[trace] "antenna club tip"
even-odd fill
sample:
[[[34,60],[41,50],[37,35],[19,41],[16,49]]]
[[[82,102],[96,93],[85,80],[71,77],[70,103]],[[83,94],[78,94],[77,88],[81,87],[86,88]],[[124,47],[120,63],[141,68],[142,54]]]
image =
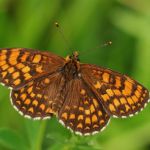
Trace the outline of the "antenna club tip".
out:
[[[56,27],[60,27],[59,26],[58,22],[56,22],[54,23]]]
[[[108,44],[111,45],[112,43],[112,41],[108,41]]]
[[[106,46],[112,45],[112,41],[108,41],[103,45]]]

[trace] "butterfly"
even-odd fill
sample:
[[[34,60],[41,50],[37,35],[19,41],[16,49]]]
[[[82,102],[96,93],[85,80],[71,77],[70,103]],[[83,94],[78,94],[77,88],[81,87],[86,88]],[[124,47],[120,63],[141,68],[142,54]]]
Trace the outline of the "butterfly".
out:
[[[11,89],[11,95],[10,93],[11,102],[15,109],[24,117],[36,119],[47,119],[56,116],[63,125],[80,135],[91,135],[103,130],[109,122],[111,117],[124,118],[132,116],[142,110],[150,100],[149,99],[149,92],[146,88],[136,81],[127,76],[106,68],[100,67],[95,65],[80,63],[78,52],[75,52],[71,55],[64,58],[58,56],[52,53],[39,51],[37,50],[21,48],[12,48],[8,49],[0,49],[0,82]]]

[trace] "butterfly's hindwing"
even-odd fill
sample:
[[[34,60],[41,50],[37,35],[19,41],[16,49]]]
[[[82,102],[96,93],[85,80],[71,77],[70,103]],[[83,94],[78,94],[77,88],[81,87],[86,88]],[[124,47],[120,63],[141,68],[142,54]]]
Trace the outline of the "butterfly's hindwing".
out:
[[[65,102],[60,110],[59,115],[60,122],[61,122],[67,127],[74,131],[75,133],[83,135],[88,135],[96,133],[102,130],[106,126],[108,122],[110,117],[108,115],[105,111],[102,105],[98,101],[98,100],[92,92],[82,81],[78,79],[75,79],[66,84],[66,88],[65,91],[67,91],[66,95]]]
[[[60,92],[63,88],[64,84],[64,80],[61,74],[57,73],[46,77],[37,79],[36,81],[32,81],[30,82],[25,86],[18,90],[12,90],[11,99],[12,97],[12,103],[15,108],[21,113],[25,116],[27,116],[30,118],[37,118],[42,119],[50,117],[53,114],[57,114],[57,112],[60,108],[62,105],[64,99],[62,99]]]

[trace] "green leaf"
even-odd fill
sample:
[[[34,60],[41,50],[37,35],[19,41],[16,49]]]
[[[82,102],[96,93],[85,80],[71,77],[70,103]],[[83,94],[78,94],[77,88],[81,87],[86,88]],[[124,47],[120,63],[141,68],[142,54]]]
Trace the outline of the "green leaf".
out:
[[[0,131],[0,145],[4,146],[4,147],[14,150],[19,150],[17,149],[26,150],[29,148],[27,148],[25,143],[23,139],[24,138],[22,138],[13,131],[7,128],[1,128]]]

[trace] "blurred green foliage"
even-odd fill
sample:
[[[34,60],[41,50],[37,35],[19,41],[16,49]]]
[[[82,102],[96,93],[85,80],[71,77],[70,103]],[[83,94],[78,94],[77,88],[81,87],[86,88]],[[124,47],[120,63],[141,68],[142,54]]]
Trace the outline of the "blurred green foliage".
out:
[[[104,66],[131,76],[140,82],[148,88],[150,88],[150,8],[149,10],[150,0],[139,1],[141,0],[113,0],[109,1],[103,0],[75,0],[71,1],[67,0],[47,0],[43,1],[39,0],[0,0],[0,47],[20,47],[33,48],[51,51],[59,55],[64,56],[71,53],[72,50],[78,50],[80,53],[80,58],[82,62],[90,63]],[[81,137],[73,134],[59,124],[56,118],[45,121],[37,121],[29,120],[19,115],[12,107],[9,100],[9,90],[4,87],[0,86],[0,150],[59,150],[112,150],[150,150],[150,106],[146,107],[143,112],[133,118],[123,119],[111,119],[111,122],[104,132],[88,137]],[[55,21],[59,22],[67,40],[67,44],[54,26]],[[100,46],[109,40],[110,40],[114,43],[110,46]],[[99,45],[99,49],[95,47]]]

